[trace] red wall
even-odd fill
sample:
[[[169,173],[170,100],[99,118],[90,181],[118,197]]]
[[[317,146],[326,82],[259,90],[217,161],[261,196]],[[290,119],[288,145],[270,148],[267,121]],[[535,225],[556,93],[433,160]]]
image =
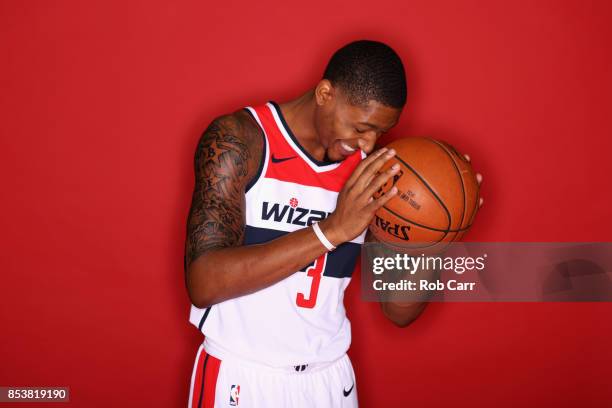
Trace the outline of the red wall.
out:
[[[475,167],[484,174],[484,206],[468,239],[484,241],[610,241],[611,109],[612,7],[607,1],[456,1],[452,0],[352,2],[274,2],[50,1],[0,2],[0,168],[1,186],[0,385],[70,385],[73,406],[185,406],[193,361],[201,336],[187,321],[189,306],[183,280],[182,259],[185,225],[193,181],[192,161],[196,140],[213,116],[270,99],[281,102],[298,95],[317,81],[331,52],[350,40],[366,37],[390,42],[403,57],[409,74],[410,101],[393,135],[428,135],[447,140],[471,154]],[[385,321],[376,304],[361,303],[357,277],[348,291],[346,302],[353,325],[352,357],[358,377],[358,392],[363,407],[402,406],[604,406],[612,403],[611,304],[435,304],[411,327],[401,330]]]

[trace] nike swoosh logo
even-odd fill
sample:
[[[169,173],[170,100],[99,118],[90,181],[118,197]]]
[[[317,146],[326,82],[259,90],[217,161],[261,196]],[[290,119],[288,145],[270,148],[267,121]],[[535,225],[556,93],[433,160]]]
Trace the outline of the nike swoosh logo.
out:
[[[272,158],[272,162],[275,163],[279,163],[296,158],[296,156],[287,157],[283,158],[276,158],[273,153]]]
[[[343,388],[343,393],[344,397],[348,397],[351,393],[354,387],[354,384],[353,384],[348,391],[344,389]]]

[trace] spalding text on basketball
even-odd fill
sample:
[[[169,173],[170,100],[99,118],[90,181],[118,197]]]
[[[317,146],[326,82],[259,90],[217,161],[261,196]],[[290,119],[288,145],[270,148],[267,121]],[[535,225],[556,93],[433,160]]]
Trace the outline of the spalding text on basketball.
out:
[[[375,217],[375,225],[380,228],[384,231],[391,235],[396,237],[402,240],[409,241],[408,231],[410,230],[410,226],[406,225],[402,225],[394,224],[390,222],[383,219],[377,215]]]

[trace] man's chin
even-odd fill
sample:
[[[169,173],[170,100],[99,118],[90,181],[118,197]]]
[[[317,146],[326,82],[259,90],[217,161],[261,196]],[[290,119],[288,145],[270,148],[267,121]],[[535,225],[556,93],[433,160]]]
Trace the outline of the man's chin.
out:
[[[328,153],[326,152],[324,157],[324,161],[327,162],[333,162],[338,160],[334,159],[328,155]]]
[[[329,155],[329,152],[326,152],[324,159],[324,161],[329,162],[335,162],[342,161],[346,159],[344,156],[336,154]]]

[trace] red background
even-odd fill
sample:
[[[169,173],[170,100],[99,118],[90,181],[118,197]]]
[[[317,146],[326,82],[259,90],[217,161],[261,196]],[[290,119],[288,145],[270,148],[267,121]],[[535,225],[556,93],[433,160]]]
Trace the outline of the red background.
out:
[[[73,406],[185,406],[193,361],[202,335],[187,322],[189,303],[184,285],[182,263],[185,223],[193,181],[192,160],[197,138],[214,116],[271,99],[284,102],[316,84],[332,51],[351,40],[368,37],[389,42],[403,56],[409,77],[410,99],[394,135],[428,135],[445,139],[472,155],[474,166],[485,175],[482,191],[486,202],[468,239],[484,241],[610,241],[611,120],[612,7],[608,1],[466,1],[286,2],[36,1],[0,1],[0,81],[1,183],[0,385],[70,385]],[[360,401],[363,407],[400,406],[609,406],[612,402],[610,337],[612,304],[433,304],[413,326],[399,330],[384,319],[377,305],[360,302],[358,277],[348,289],[346,302],[353,325],[352,356],[357,374]]]

